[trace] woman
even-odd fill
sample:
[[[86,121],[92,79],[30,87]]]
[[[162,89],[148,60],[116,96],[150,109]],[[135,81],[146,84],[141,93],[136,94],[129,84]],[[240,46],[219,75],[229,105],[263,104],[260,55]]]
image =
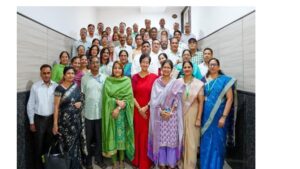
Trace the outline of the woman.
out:
[[[224,161],[227,132],[230,132],[231,136],[235,135],[234,134],[234,123],[236,115],[236,97],[234,98],[236,95],[235,87],[236,81],[234,78],[224,75],[220,69],[220,64],[218,59],[212,57],[208,63],[209,70],[206,76],[204,94],[205,92],[205,99],[204,108],[201,125],[202,126],[201,130],[200,155],[200,163],[201,169],[222,169],[223,167]],[[232,105],[234,99],[235,104],[233,107]],[[227,140],[228,141],[235,141],[233,140]],[[234,138],[234,137],[227,137],[230,138]],[[229,127],[229,131],[227,131]]]
[[[124,66],[124,75],[130,78],[131,78],[131,69],[132,63],[129,63],[128,60],[128,52],[125,50],[121,50],[119,53],[119,57],[120,61]]]
[[[109,58],[110,62],[114,62],[114,50],[115,46],[113,42],[110,42],[109,45]]]
[[[199,69],[198,65],[194,63],[192,63],[193,65],[193,70],[192,75],[199,80],[203,79],[202,78],[202,76]],[[176,66],[176,70],[178,71],[173,72],[173,77],[177,75],[177,78],[183,77],[184,75],[183,67],[182,64],[177,64]],[[192,57],[191,52],[189,49],[185,49],[184,51],[183,49],[182,55],[183,61],[190,61]]]
[[[119,33],[118,32],[114,32],[112,36],[112,42],[113,42],[115,46],[119,46],[120,45],[119,38]]]
[[[123,66],[120,61],[115,61],[113,65],[112,76],[107,78],[104,84],[103,94],[102,113],[102,137],[103,155],[107,157],[112,157],[113,165],[113,169],[118,168],[117,160],[117,156],[119,156],[119,160],[120,168],[123,169],[125,168],[124,163],[124,159],[125,153],[129,160],[132,160],[134,155],[134,142],[133,119],[133,109],[134,105],[132,88],[130,79],[124,75]]]
[[[88,63],[87,56],[83,55],[84,56],[80,56],[80,69],[83,73],[84,74],[88,72],[89,72],[88,65]]]
[[[102,50],[104,48],[108,48],[108,40],[107,36],[102,36],[101,43],[102,48],[103,46]]]
[[[142,36],[139,34],[138,33],[135,37],[136,48],[134,50],[133,48],[132,57],[132,61],[133,61],[135,57],[139,57],[140,56],[142,52],[141,52],[143,40],[142,41]]]
[[[184,149],[183,156],[183,169],[193,169],[196,167],[197,159],[197,151],[199,146],[200,128],[201,117],[203,108],[204,96],[203,82],[193,77],[192,73],[193,71],[193,64],[189,61],[183,61],[183,68],[184,76],[185,77],[178,79],[184,83],[185,87],[182,98],[184,104],[183,107],[183,119],[184,127],[183,131],[184,135],[183,142]]]
[[[166,30],[162,30],[164,31],[161,31],[160,37],[161,37],[165,36],[168,40],[169,38],[169,36],[167,31]]]
[[[54,135],[59,134],[63,142],[64,147],[64,151],[68,151],[71,159],[70,169],[82,169],[80,160],[81,158],[81,154],[80,147],[86,155],[87,153],[85,137],[84,122],[81,113],[82,108],[83,104],[83,96],[80,91],[80,88],[73,82],[74,78],[75,71],[73,67],[66,66],[63,71],[63,82],[55,89],[54,110],[54,122],[52,131]]]
[[[145,32],[146,32],[146,29],[145,28],[141,28],[140,31],[139,31],[141,36],[143,37]]]
[[[100,57],[100,70],[99,70],[101,74],[107,74],[105,75],[110,76],[112,72],[111,73],[112,69],[112,62],[109,61],[109,48],[104,48],[101,50]]]
[[[173,64],[171,60],[167,60],[162,63],[162,76],[157,79],[154,83],[152,89],[151,95],[150,110],[151,115],[150,118],[149,134],[148,145],[148,155],[153,162],[158,165],[160,169],[171,168],[176,168],[177,164],[181,157],[182,149],[183,128],[182,95],[184,86],[182,82],[171,77],[170,75],[173,68]]]
[[[88,60],[94,56],[100,57],[98,56],[100,51],[100,50],[98,45],[92,45],[89,51]]]
[[[158,55],[158,59],[160,63],[161,67],[162,65],[162,64],[164,61],[168,59],[167,54],[166,53],[162,53]],[[161,76],[161,69],[159,66],[158,71],[158,76]],[[173,65],[172,68],[173,70]]]
[[[81,85],[81,78],[82,78],[84,74],[80,69],[80,58],[77,56],[73,57],[71,60],[71,64],[75,71],[75,74],[74,81],[80,89]]]
[[[68,65],[70,57],[68,52],[66,51],[62,51],[59,56],[60,62],[59,64],[55,64],[53,68],[51,76],[51,80],[56,81],[54,82],[58,83],[62,80],[64,67],[67,65]]]
[[[77,56],[80,57],[84,55],[85,55],[85,47],[83,45],[79,45],[77,48]]]
[[[151,60],[150,56],[146,54],[142,54],[139,61],[141,67],[141,71],[132,77],[132,86],[133,90],[135,107],[134,110],[134,119],[135,151],[135,155],[132,164],[136,167],[143,169],[149,169],[152,164],[151,160],[147,156],[148,132],[149,120],[150,115],[149,110],[149,105],[152,86],[157,77],[158,76],[152,73],[149,73],[148,68],[150,64]]]

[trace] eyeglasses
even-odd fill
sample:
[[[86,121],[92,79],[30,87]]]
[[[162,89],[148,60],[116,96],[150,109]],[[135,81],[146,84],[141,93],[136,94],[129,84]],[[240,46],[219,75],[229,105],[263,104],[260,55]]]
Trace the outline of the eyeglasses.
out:
[[[218,64],[209,64],[209,67],[213,67],[220,66]]]

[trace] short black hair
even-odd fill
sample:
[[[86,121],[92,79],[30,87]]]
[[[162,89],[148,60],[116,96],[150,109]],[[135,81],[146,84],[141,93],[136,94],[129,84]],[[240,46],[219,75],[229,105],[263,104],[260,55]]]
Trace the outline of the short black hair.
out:
[[[170,60],[168,59],[164,61],[163,62],[161,66],[162,69],[164,65],[168,63],[170,66],[172,70],[173,68],[173,62]]]
[[[143,41],[142,46],[147,43],[149,45],[150,47],[150,45],[149,41]]]
[[[74,73],[75,71],[74,67],[70,66],[66,66],[65,68],[64,66],[63,74],[65,75],[68,70],[73,69]]]
[[[160,56],[163,55],[166,59],[167,61],[168,57],[166,53],[160,53],[158,56],[158,60]]]
[[[97,56],[99,54],[100,50],[98,46],[96,45],[95,45],[91,46],[91,48],[89,50],[89,56],[91,56],[91,52],[94,47],[97,47]]]
[[[203,52],[206,50],[208,50],[212,53],[210,54],[213,54],[213,50],[212,49],[207,47],[207,48],[204,49]]]
[[[42,69],[46,68],[50,68],[51,71],[52,69],[52,67],[48,64],[43,64],[42,66],[41,64],[40,71],[42,71]]]
[[[177,31],[180,35],[181,36],[182,35],[181,31],[177,30],[175,31],[174,31],[173,35],[174,37],[176,32],[177,34]]]
[[[149,60],[149,65],[151,62],[151,58],[149,54],[142,54],[140,57],[139,61],[141,65],[143,59],[148,58]],[[147,42],[149,43],[148,40]]]
[[[196,42],[197,44],[197,40],[194,38],[190,38],[188,41],[188,43]]]

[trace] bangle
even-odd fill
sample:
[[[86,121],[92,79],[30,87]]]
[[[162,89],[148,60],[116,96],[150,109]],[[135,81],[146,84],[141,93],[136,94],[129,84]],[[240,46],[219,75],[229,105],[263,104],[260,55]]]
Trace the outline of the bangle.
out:
[[[121,107],[119,106],[118,105],[118,109],[121,110]]]
[[[224,115],[224,114],[221,116],[226,118],[228,115]]]

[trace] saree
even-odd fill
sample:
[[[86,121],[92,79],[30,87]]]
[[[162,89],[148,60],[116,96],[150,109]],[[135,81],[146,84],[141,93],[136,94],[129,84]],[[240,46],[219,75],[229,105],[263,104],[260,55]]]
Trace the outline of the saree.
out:
[[[132,162],[133,165],[141,169],[149,169],[153,163],[147,155],[148,147],[148,136],[149,126],[150,110],[146,111],[147,119],[144,119],[140,114],[136,106],[134,108],[134,121],[135,143],[135,153],[134,158]],[[149,102],[150,100],[152,87],[154,82],[157,78],[157,75],[151,73],[144,77],[142,77],[138,74],[135,74],[132,78],[132,85],[134,97],[137,101],[141,107],[142,107],[146,106]]]
[[[234,144],[234,126],[236,117],[237,103],[236,91],[235,89],[236,81],[235,79],[225,75],[221,75],[212,81],[206,82],[205,87],[205,98],[203,114],[202,118],[202,122],[200,146],[200,165],[201,169],[223,169],[226,147],[226,140]],[[233,105],[231,109],[230,113],[226,119],[224,128],[218,128],[218,122],[222,115],[225,108],[226,102],[226,92],[231,88],[233,88],[233,94],[234,98]],[[228,133],[231,133],[228,139],[226,138]]]
[[[59,107],[58,127],[64,144],[64,150],[69,152],[71,159],[70,169],[81,169],[81,151],[87,155],[86,138],[85,132],[84,119],[81,113],[82,110],[84,97],[77,85],[74,83],[67,89],[66,89],[60,85],[55,89],[55,96],[61,96]],[[77,102],[81,102],[82,106],[78,109],[73,104]]]
[[[196,78],[192,78],[194,79],[189,83],[185,83],[185,89],[182,97],[184,105],[183,104],[184,120],[184,139],[183,144],[184,148],[183,155],[183,166],[182,164],[183,169],[193,169],[196,167],[197,159],[197,153],[199,144],[200,132],[200,128],[195,126],[198,110],[198,98],[200,95],[204,95],[204,93],[203,89],[204,83]],[[181,80],[183,84],[184,83],[184,79],[182,78],[178,80]]]
[[[130,79],[127,77],[118,78],[112,77],[107,77],[104,83],[103,91],[102,110],[102,151],[103,156],[107,157],[111,157],[116,154],[118,150],[124,150],[127,157],[132,161],[135,152],[134,143],[133,117],[133,110],[134,104],[131,83]],[[126,104],[125,108],[120,110],[119,115],[117,119],[113,119],[112,114],[113,110],[118,106],[116,103],[116,99],[121,100],[125,100]]]
[[[74,81],[77,85],[80,89],[81,87],[81,80],[84,75],[84,73],[80,70],[78,70],[75,75],[74,80]]]
[[[180,160],[182,151],[183,127],[182,99],[181,99],[183,91],[184,86],[182,82],[176,79],[172,79],[165,85],[162,80],[162,77],[159,77],[154,83],[152,88],[150,106],[150,119],[148,141],[148,157],[157,165],[163,166],[167,165],[173,168],[175,168],[178,161]],[[175,105],[176,109],[171,117],[168,121],[163,120],[160,115],[161,110],[171,109]],[[168,152],[165,154],[159,152],[164,151],[164,149]],[[170,160],[164,160],[168,158]]]
[[[128,63],[124,65],[124,75],[130,78],[131,78],[131,69],[132,63],[129,63],[128,61]]]
[[[65,65],[61,64],[55,64],[53,67],[51,75],[51,80],[52,80],[59,84],[61,81],[63,77],[63,72]]]
[[[177,64],[175,67],[174,71],[173,69],[173,75],[171,75],[175,78],[182,78],[184,75],[182,64]],[[198,78],[196,79],[201,80],[202,78],[202,76],[199,68],[198,65],[197,65],[193,63],[193,74],[192,72],[193,77]]]

